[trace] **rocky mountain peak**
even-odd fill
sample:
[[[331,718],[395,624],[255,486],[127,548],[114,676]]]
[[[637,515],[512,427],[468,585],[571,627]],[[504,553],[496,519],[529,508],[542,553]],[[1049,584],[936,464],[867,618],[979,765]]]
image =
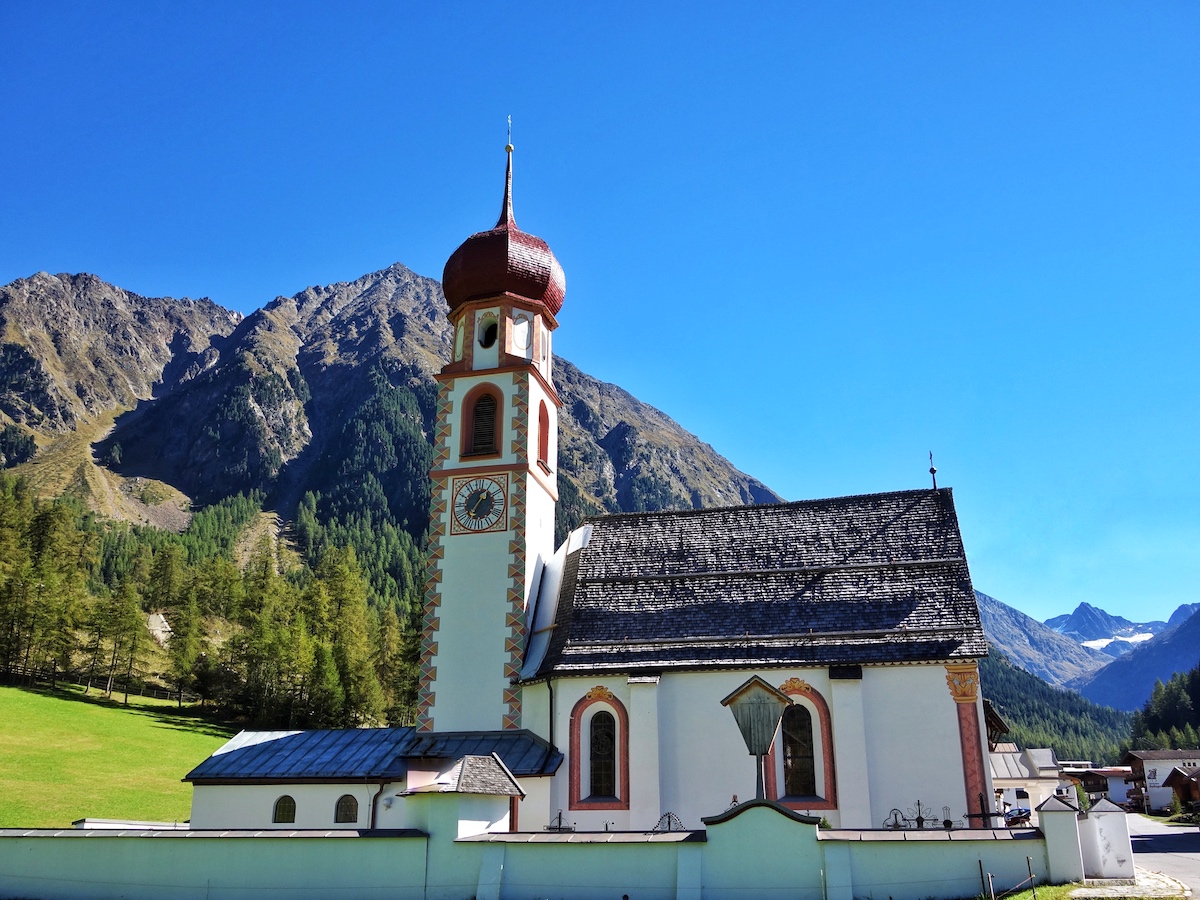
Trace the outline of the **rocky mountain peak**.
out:
[[[287,516],[302,494],[346,469],[345,459],[372,428],[366,414],[390,394],[383,407],[409,410],[426,442],[431,440],[435,375],[450,355],[451,330],[440,285],[398,264],[351,281],[309,287],[291,297],[278,297],[244,319],[210,302],[139,297],[92,276],[37,276],[0,289],[0,311],[6,341],[0,354],[0,422],[13,421],[35,433],[68,432],[98,409],[121,413],[111,434],[94,445],[95,458],[126,477],[162,480],[202,504],[240,491],[261,490]],[[660,411],[558,359],[555,384],[565,405],[560,421],[560,510],[567,521],[592,513],[779,501],[777,494],[742,473]],[[389,470],[373,473],[385,498],[416,497],[427,472],[384,454]]]

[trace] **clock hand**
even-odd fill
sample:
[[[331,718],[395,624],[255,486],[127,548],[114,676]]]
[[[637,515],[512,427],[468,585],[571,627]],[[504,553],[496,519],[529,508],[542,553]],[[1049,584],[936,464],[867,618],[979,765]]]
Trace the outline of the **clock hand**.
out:
[[[480,505],[487,496],[486,494],[481,493],[472,506],[468,508],[468,515],[474,517]]]

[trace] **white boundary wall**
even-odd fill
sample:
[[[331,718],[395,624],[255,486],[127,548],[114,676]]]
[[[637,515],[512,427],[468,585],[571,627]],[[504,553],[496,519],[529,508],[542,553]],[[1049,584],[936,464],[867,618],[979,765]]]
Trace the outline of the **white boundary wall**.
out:
[[[969,897],[981,892],[980,868],[993,875],[997,891],[1018,885],[1032,868],[1039,884],[1064,880],[1047,852],[1048,842],[1037,829],[938,832],[824,831],[796,820],[770,804],[752,803],[704,832],[646,833],[487,833],[456,840],[462,811],[458,803],[442,803],[432,794],[425,824],[432,838],[420,833],[298,832],[222,832],[0,831],[0,897],[39,900],[156,900],[166,896],[188,900],[265,900],[269,898],[380,898],[450,900],[542,897],[583,898],[628,894],[641,900],[733,900],[788,897],[803,900],[851,900],[855,897],[886,896],[899,900]]]

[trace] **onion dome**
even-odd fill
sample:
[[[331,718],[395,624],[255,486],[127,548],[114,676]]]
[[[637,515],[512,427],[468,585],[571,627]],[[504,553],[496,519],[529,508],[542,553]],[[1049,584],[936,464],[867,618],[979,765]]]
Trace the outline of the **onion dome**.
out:
[[[445,265],[442,282],[444,294],[452,311],[468,302],[508,292],[542,306],[554,316],[560,311],[565,295],[565,273],[545,241],[518,229],[513,216],[512,201],[512,144],[506,146],[508,157],[503,203],[500,217],[494,229],[473,234],[456,249]]]

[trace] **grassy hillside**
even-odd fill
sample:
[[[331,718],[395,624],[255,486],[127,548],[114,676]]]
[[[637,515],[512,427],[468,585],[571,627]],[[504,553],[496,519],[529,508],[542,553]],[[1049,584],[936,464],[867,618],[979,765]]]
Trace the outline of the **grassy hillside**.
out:
[[[84,697],[80,689],[53,693],[0,686],[0,827],[69,827],[72,821],[84,817],[167,821],[186,820],[190,814],[191,788],[179,780],[225,741],[231,733],[197,717],[193,711],[147,700],[129,708],[94,697]]]

